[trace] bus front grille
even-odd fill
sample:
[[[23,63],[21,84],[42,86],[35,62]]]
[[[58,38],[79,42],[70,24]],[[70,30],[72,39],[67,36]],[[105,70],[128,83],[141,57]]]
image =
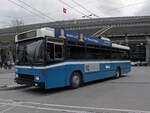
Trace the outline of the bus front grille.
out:
[[[19,75],[19,79],[23,79],[34,80],[34,76],[32,75],[20,74]]]
[[[34,75],[30,75],[22,74],[18,74],[18,78],[15,78],[15,82],[19,84],[25,84],[30,86],[34,85]]]

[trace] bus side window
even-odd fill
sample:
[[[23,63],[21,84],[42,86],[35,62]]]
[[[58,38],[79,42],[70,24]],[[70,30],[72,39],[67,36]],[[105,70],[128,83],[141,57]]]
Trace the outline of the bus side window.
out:
[[[50,43],[47,43],[47,53],[48,61],[53,60],[54,60],[54,44]]]
[[[55,45],[55,57],[56,59],[63,58],[63,50],[62,52],[63,46],[61,45]]]

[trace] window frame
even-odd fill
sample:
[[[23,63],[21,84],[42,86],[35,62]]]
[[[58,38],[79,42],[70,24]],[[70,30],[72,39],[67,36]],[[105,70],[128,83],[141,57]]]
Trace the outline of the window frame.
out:
[[[52,60],[50,61],[57,61],[64,60],[64,43],[52,41],[48,41],[47,40],[46,45],[49,44],[53,44],[54,50],[53,48],[54,55]],[[56,50],[55,52],[56,48],[55,50],[56,47],[54,46],[58,45],[61,46],[61,51],[62,49],[61,56],[63,57],[59,58],[56,58]],[[45,48],[47,48],[46,51],[48,51],[48,47]],[[48,52],[47,55],[45,56],[48,56]],[[47,60],[47,62],[48,62],[48,61]]]

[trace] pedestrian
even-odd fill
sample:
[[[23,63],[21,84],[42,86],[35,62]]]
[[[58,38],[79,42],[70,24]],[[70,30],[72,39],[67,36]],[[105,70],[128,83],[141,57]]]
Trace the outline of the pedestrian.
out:
[[[8,67],[7,61],[5,59],[3,66],[4,64],[4,69],[7,69]]]
[[[8,69],[11,69],[11,63],[9,59],[7,62]]]

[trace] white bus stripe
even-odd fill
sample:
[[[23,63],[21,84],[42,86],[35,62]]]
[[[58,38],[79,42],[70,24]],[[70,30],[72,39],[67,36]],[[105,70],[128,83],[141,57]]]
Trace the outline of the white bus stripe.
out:
[[[52,68],[60,66],[69,65],[80,64],[84,64],[97,63],[95,64],[100,63],[100,64],[109,63],[128,63],[131,61],[80,61],[82,62],[76,61],[78,62],[65,62],[52,65],[39,67],[33,66],[34,67],[28,66],[16,66],[16,68],[22,68],[35,69],[45,69]]]

